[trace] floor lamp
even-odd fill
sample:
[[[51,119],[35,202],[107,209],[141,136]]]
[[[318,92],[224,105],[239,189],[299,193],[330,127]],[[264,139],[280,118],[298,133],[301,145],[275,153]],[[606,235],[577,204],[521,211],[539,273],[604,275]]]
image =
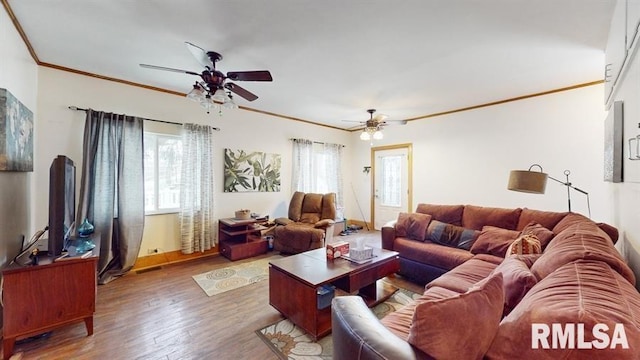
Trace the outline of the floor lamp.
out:
[[[547,179],[548,178],[567,187],[567,193],[568,211],[571,212],[571,203],[570,190],[572,189],[587,196],[587,202],[589,217],[591,217],[589,198],[589,194],[585,191],[574,186],[572,184],[569,180],[570,170],[565,170],[566,181],[562,181],[552,177],[545,173],[539,164],[532,164],[527,171],[521,170],[511,170],[509,180],[508,189],[514,191],[539,194],[545,194]],[[539,171],[531,171],[535,166],[541,170]]]

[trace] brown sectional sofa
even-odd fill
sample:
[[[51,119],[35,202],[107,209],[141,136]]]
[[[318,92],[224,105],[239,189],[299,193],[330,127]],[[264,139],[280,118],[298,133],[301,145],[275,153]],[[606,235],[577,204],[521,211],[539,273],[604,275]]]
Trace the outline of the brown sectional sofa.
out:
[[[447,222],[476,230],[479,235],[469,250],[456,248],[421,239],[415,240],[406,236],[396,236],[397,224],[388,224],[382,231],[383,247],[400,252],[401,273],[419,281],[428,281],[424,293],[411,304],[379,321],[357,296],[335,297],[332,308],[334,359],[640,359],[640,295],[635,288],[635,276],[614,247],[618,234],[616,229],[606,224],[598,224],[579,214],[550,212],[527,209],[503,209],[472,206],[449,206],[420,204],[416,211],[431,216],[430,222]],[[541,235],[551,234],[541,254],[499,256],[504,249],[499,234],[518,234],[523,229],[529,228],[535,224]]]

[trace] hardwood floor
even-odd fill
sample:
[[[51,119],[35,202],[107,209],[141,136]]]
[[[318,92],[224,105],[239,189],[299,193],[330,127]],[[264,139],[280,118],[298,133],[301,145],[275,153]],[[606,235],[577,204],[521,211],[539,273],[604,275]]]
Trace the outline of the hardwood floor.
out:
[[[215,359],[278,359],[275,355],[253,331],[282,319],[279,312],[269,305],[267,280],[224,293],[208,297],[193,280],[191,276],[215,269],[274,255],[270,253],[258,257],[232,262],[221,256],[215,256],[163,267],[159,269],[136,273],[132,272],[108,284],[99,286],[94,321],[94,335],[87,337],[84,323],[74,324],[54,331],[48,338],[43,338],[16,345],[14,351],[25,359]],[[380,232],[361,232],[344,238],[352,239],[356,236],[367,237],[366,243],[380,247]],[[422,287],[396,276],[388,279],[398,286],[421,293]]]

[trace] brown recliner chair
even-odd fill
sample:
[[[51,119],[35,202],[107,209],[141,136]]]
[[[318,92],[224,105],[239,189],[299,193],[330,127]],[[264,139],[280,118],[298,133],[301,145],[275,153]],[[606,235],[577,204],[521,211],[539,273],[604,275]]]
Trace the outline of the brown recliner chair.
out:
[[[295,192],[292,197],[288,211],[288,218],[279,218],[275,220],[276,224],[274,243],[274,249],[283,253],[287,253],[294,254],[314,249],[325,247],[325,241],[330,241],[333,235],[334,220],[336,216],[336,193],[319,194]]]

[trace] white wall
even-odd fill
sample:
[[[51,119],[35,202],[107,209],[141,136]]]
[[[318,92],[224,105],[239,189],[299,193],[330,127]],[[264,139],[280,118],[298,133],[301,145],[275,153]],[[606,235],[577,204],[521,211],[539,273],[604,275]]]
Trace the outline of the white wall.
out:
[[[350,137],[349,132],[284,119],[244,110],[227,110],[221,117],[216,114],[207,115],[202,108],[182,97],[42,67],[39,70],[39,98],[38,107],[40,115],[37,126],[41,135],[36,157],[43,160],[37,164],[36,173],[36,198],[44,205],[48,196],[48,167],[55,156],[59,154],[67,155],[76,162],[78,168],[82,161],[82,137],[85,113],[69,110],[67,106],[74,105],[80,107],[169,121],[208,124],[222,129],[215,134],[214,157],[214,171],[218,182],[215,186],[216,218],[230,217],[234,215],[234,211],[243,208],[275,217],[286,215],[291,193],[291,166],[292,146],[290,138],[301,137],[316,141],[345,144],[348,153]],[[223,161],[223,148],[252,150],[282,154],[282,186],[280,192],[222,193]],[[146,255],[148,249],[158,248],[163,252],[180,249],[176,215],[148,216],[140,256]],[[46,207],[39,206],[36,210],[35,219],[37,224],[46,223],[48,215]],[[343,173],[348,175],[349,159],[343,163]]]
[[[570,180],[577,187],[589,192],[593,220],[608,222],[613,221],[611,191],[612,185],[603,181],[604,120],[603,85],[595,85],[523,100],[411,122],[404,126],[389,126],[384,130],[385,140],[374,142],[374,146],[408,143],[413,143],[413,208],[419,203],[454,204],[469,204],[498,207],[526,207],[554,211],[567,211],[566,187],[549,180],[544,196],[508,191],[507,186],[510,169],[527,169],[532,164],[539,163],[550,176],[564,180],[563,170],[571,170]],[[353,160],[355,171],[352,178],[357,187],[358,198],[366,218],[370,221],[370,204],[369,200],[371,175],[362,174],[362,167],[370,164],[370,143],[358,140],[358,132],[352,136],[355,150]],[[571,191],[572,211],[588,214],[586,198],[583,194]],[[353,209],[356,204],[350,203],[349,208]]]
[[[640,56],[636,55],[630,60],[630,65],[622,76],[621,84],[614,96],[615,100],[623,100],[624,114],[624,124],[623,135],[624,143],[623,160],[623,182],[613,185],[611,195],[614,202],[613,215],[615,219],[614,223],[621,232],[621,239],[617,245],[635,272],[640,277],[640,160],[636,161],[629,160],[629,148],[628,139],[640,134]],[[635,285],[640,288],[640,281]]]
[[[19,252],[23,235],[28,239],[33,235],[32,212],[34,199],[31,197],[33,173],[25,172],[4,172],[0,173],[0,230],[0,267],[15,256]],[[8,16],[4,10],[0,10],[0,88],[5,88],[34,113],[34,119],[38,118],[37,105],[37,67]],[[34,142],[37,146],[38,133],[36,129],[34,136]]]

